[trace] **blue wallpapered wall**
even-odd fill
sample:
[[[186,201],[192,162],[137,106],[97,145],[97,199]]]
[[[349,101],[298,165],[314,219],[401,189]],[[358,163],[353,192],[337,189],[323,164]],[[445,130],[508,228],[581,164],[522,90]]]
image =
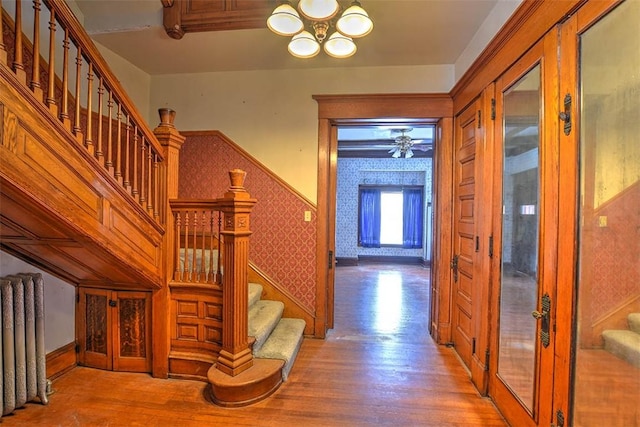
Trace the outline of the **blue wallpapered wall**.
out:
[[[336,239],[335,258],[356,258],[360,255],[377,256],[398,256],[419,257],[430,261],[432,232],[432,222],[428,219],[432,214],[431,204],[432,190],[432,158],[388,158],[338,158],[337,165]],[[426,208],[424,234],[425,243],[422,249],[380,248],[366,248],[358,247],[358,188],[359,184],[400,185],[424,185],[425,203]]]

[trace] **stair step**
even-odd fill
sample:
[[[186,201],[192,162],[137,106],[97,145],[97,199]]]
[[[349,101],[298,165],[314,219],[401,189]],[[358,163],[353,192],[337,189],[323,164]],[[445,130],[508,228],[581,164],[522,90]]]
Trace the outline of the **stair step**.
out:
[[[608,351],[622,359],[639,368],[640,368],[640,334],[634,332],[629,330],[606,330],[602,333],[605,343],[604,348]]]
[[[284,309],[284,305],[281,301],[259,300],[249,308],[248,321],[248,335],[256,338],[253,347],[254,356],[263,345],[281,318]]]
[[[630,330],[638,334],[640,334],[640,313],[632,313],[628,315],[628,322]]]
[[[250,307],[254,304],[261,299],[263,288],[260,284],[253,283],[249,283],[248,286],[248,307]]]
[[[261,349],[254,353],[255,358],[276,359],[280,359],[286,361],[282,370],[283,381],[286,381],[289,373],[292,367],[302,342],[305,325],[304,319],[282,318],[264,344]]]

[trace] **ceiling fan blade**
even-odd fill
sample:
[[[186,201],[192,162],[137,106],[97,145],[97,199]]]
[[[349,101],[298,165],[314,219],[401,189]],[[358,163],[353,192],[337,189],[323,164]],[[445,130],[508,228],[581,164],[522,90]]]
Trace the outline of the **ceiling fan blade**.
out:
[[[417,144],[412,147],[413,149],[417,149],[424,152],[431,150],[433,148],[431,143],[427,143],[429,144]]]

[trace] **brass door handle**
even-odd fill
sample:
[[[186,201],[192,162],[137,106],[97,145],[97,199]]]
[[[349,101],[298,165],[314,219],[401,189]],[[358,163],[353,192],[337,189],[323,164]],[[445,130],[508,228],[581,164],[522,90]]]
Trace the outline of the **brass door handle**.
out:
[[[544,311],[540,312],[536,310],[535,310],[531,313],[533,317],[537,319],[541,319],[546,317],[550,314],[548,312],[543,310]]]

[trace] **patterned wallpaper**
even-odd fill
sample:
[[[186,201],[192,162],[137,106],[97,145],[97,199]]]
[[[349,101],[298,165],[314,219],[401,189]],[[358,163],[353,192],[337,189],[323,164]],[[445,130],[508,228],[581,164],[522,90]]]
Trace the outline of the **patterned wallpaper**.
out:
[[[253,233],[250,239],[249,259],[262,271],[296,298],[303,307],[315,312],[316,272],[316,207],[285,185],[263,166],[219,132],[183,132],[186,140],[180,152],[179,183],[179,198],[220,198],[229,186],[228,171],[235,168],[247,171],[245,187],[252,197],[258,200],[251,214],[251,229]],[[304,211],[311,211],[311,222],[304,222]]]
[[[337,167],[336,243],[336,258],[356,258],[360,255],[377,256],[396,256],[419,257],[426,260],[430,260],[431,228],[431,221],[426,221],[431,214],[430,204],[432,195],[432,159],[428,158],[338,158]],[[424,236],[425,242],[422,249],[382,248],[366,248],[358,247],[358,188],[360,184],[403,185],[424,185],[427,211],[425,218]]]
[[[590,305],[585,311],[590,318],[584,320],[590,325],[595,323],[604,316],[616,310],[617,307],[640,295],[640,260],[637,256],[640,252],[640,231],[638,227],[640,199],[640,183],[637,183],[617,197],[600,206],[591,218],[584,218],[581,248],[586,259],[583,263],[580,286],[583,292],[590,292]],[[606,218],[606,226],[598,227],[599,217]]]

